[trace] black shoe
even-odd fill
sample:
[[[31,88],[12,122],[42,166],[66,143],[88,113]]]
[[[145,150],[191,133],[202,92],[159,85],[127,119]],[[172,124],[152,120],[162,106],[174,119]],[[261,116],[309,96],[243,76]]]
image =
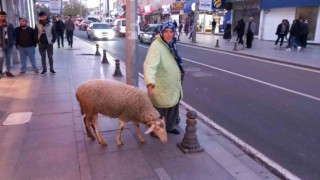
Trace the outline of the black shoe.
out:
[[[8,71],[4,74],[6,74],[6,76],[10,77],[14,77],[14,75],[9,71]]]
[[[48,71],[44,70],[40,73],[43,74],[44,74]]]
[[[175,134],[177,135],[180,134],[180,131],[176,129],[175,129],[168,131],[168,133]]]
[[[53,69],[49,71],[52,73],[56,73]]]

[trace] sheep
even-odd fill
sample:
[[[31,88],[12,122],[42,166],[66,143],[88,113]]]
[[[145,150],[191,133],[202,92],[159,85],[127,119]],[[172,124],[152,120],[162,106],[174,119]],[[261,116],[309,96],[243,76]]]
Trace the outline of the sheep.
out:
[[[118,81],[110,80],[90,80],[81,84],[76,91],[76,97],[80,105],[81,113],[84,117],[84,122],[88,138],[95,139],[90,129],[91,126],[100,145],[107,145],[104,141],[99,133],[97,126],[98,113],[113,118],[119,118],[119,128],[117,134],[116,141],[118,146],[122,146],[123,144],[121,140],[121,134],[123,130],[125,122],[133,121],[138,135],[138,139],[145,144],[145,140],[142,135],[139,127],[139,123],[146,124],[148,128],[144,134],[148,134],[153,131],[156,136],[165,144],[167,141],[167,136],[164,119],[160,119],[160,114],[153,106],[147,94],[138,88],[128,85]]]

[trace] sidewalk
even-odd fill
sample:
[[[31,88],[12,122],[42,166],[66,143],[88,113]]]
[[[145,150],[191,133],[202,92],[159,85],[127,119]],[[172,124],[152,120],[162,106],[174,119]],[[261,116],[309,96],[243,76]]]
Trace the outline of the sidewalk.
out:
[[[99,129],[108,146],[102,148],[97,141],[92,141],[86,137],[83,121],[75,95],[75,91],[78,85],[90,79],[114,79],[125,82],[125,77],[115,79],[112,75],[115,68],[114,59],[108,55],[109,64],[101,64],[101,57],[94,57],[95,47],[75,37],[73,49],[67,48],[54,48],[54,61],[56,74],[35,75],[29,67],[25,75],[12,78],[3,77],[0,81],[0,117],[2,123],[10,113],[25,112],[29,111],[33,113],[31,119],[28,123],[20,125],[0,126],[0,179],[4,180],[11,179],[66,179],[70,180],[105,179],[111,180],[118,179],[159,179],[163,180],[176,179],[180,180],[207,179],[222,180],[241,179],[245,180],[272,179],[279,179],[264,167],[253,160],[246,154],[218,132],[198,120],[197,133],[200,144],[205,150],[203,153],[183,154],[176,144],[182,141],[184,132],[186,116],[186,109],[181,106],[180,111],[181,122],[178,126],[183,133],[179,135],[168,135],[168,144],[162,144],[159,140],[148,135],[144,135],[148,143],[144,144],[139,143],[132,123],[127,124],[122,134],[123,147],[118,148],[115,139],[119,121],[99,115]],[[15,75],[19,73],[19,65],[15,65],[12,71]],[[125,76],[125,70],[122,62],[121,69]],[[140,87],[144,88],[142,79],[140,79]],[[39,67],[41,67],[39,55],[37,61]],[[140,126],[143,132],[145,130],[144,126]]]
[[[310,45],[298,52],[293,47],[292,51],[286,51],[286,47],[287,43],[286,41],[281,49],[278,42],[278,47],[275,47],[274,44],[276,39],[276,35],[274,41],[270,41],[260,40],[255,38],[251,49],[244,49],[242,45],[237,44],[238,51],[233,51],[236,38],[235,34],[229,42],[223,39],[221,35],[216,35],[197,33],[196,38],[197,43],[192,43],[184,33],[180,38],[180,43],[189,45],[193,45],[205,47],[239,54],[254,57],[258,57],[266,60],[301,66],[307,67],[320,70],[320,60],[319,56],[320,46]],[[219,40],[219,44],[220,48],[216,48],[216,41]]]

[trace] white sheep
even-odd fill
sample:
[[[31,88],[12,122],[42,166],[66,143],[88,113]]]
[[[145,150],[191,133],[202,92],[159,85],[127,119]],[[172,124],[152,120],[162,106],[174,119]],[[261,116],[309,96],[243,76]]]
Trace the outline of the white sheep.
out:
[[[86,128],[87,136],[92,139],[95,139],[91,132],[90,128],[90,124],[98,140],[101,145],[106,145],[99,133],[97,126],[98,113],[114,118],[119,118],[119,128],[116,139],[118,146],[123,145],[121,138],[121,134],[123,130],[125,122],[133,121],[138,135],[138,139],[143,143],[146,143],[142,135],[139,127],[139,123],[146,124],[148,128],[145,133],[147,134],[153,131],[156,135],[163,143],[167,143],[167,136],[164,119],[160,119],[158,111],[154,108],[146,93],[137,88],[118,81],[110,80],[89,80],[78,87],[76,91],[76,97],[79,102],[81,110],[81,114],[85,115],[84,122]]]

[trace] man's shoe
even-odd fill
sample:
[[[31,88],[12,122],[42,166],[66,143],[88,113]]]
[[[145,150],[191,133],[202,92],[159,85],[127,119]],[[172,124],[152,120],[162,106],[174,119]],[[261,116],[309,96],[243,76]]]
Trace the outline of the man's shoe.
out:
[[[56,73],[53,69],[49,71],[52,73]]]
[[[180,134],[180,131],[176,129],[175,129],[168,131],[168,133],[175,134],[177,135]]]
[[[60,46],[57,47],[60,48]]]
[[[39,71],[35,71],[34,70],[35,74],[39,74]]]
[[[6,76],[10,77],[14,77],[14,75],[9,71],[7,71],[6,74]]]
[[[48,71],[44,70],[40,73],[43,74],[44,74]]]
[[[19,75],[22,75],[26,73],[27,72],[20,72]]]
[[[301,49],[300,45],[299,47],[298,45],[297,50],[300,51]]]

